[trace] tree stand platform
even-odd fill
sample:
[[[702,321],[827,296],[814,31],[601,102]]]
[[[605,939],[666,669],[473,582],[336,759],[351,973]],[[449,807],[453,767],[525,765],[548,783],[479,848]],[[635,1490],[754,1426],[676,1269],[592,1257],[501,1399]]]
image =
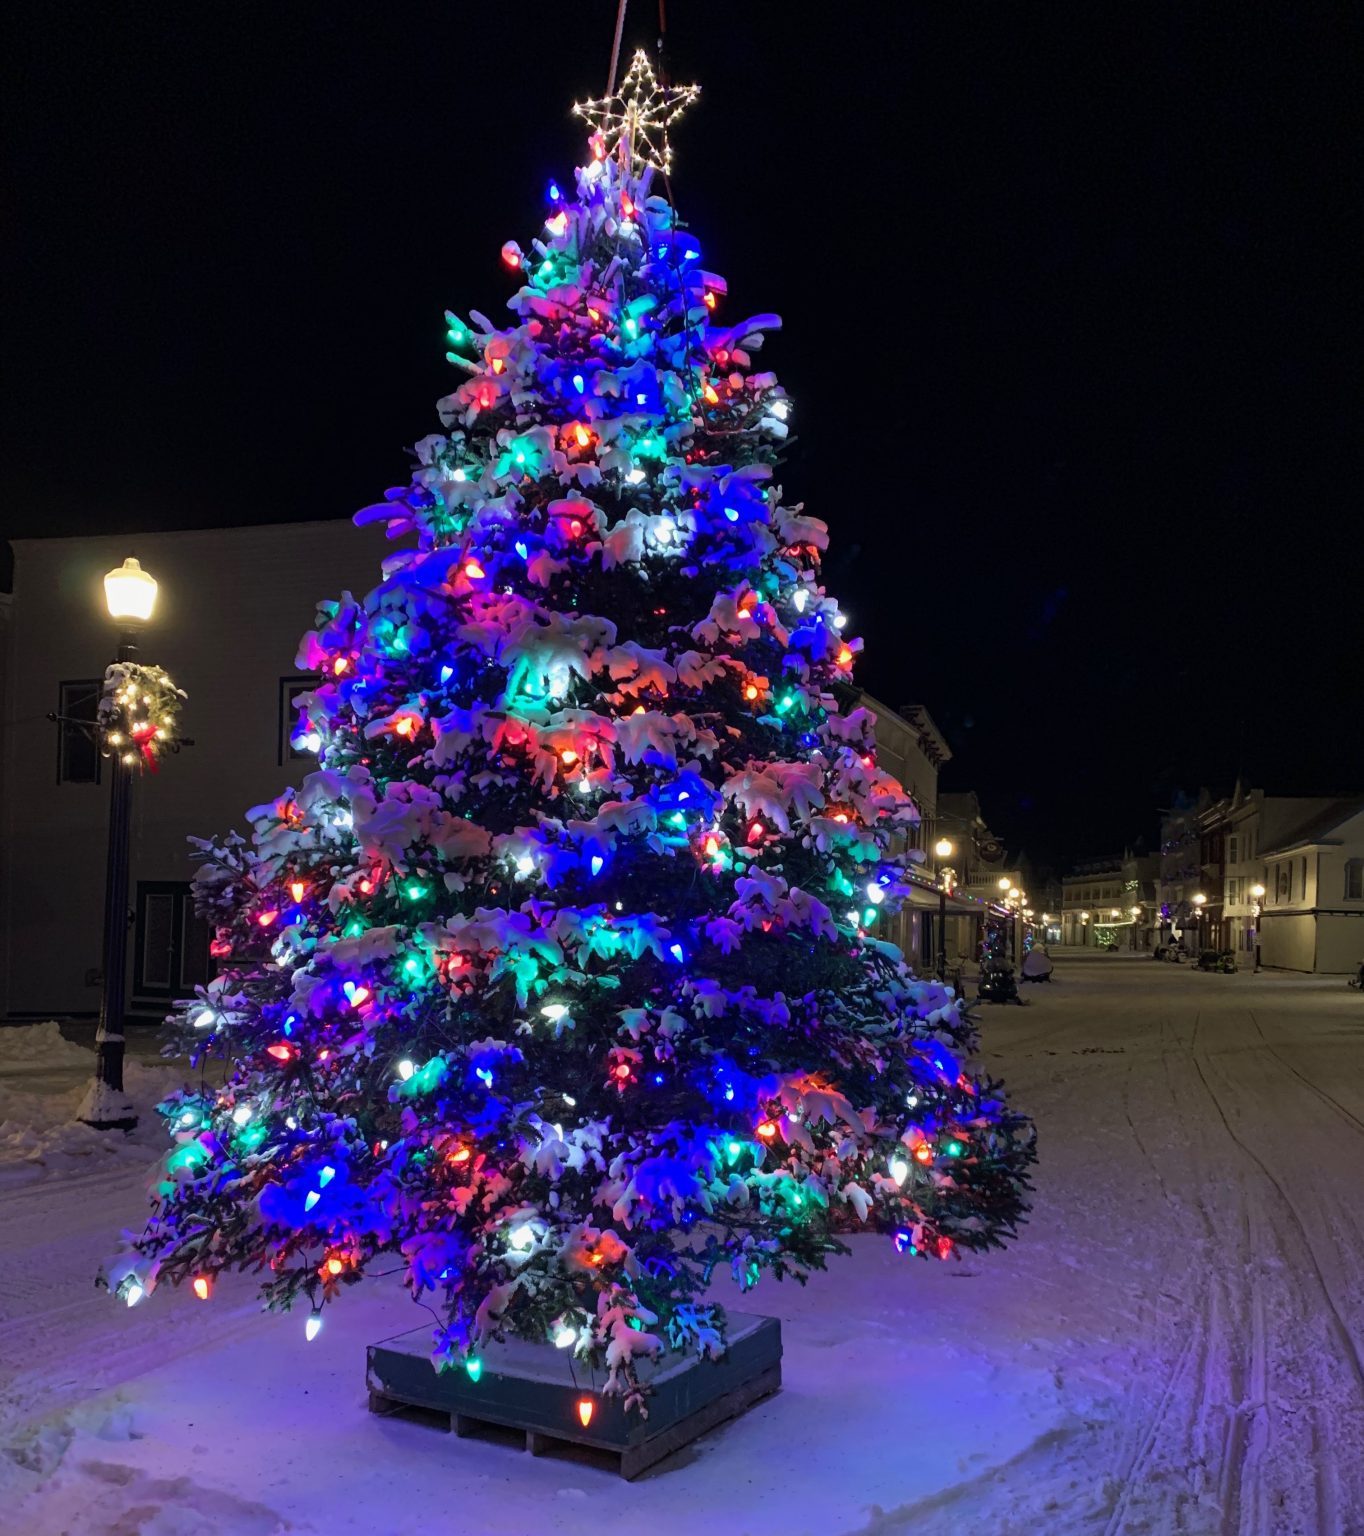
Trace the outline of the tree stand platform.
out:
[[[647,1420],[638,1411],[627,1413],[621,1398],[604,1396],[565,1351],[515,1338],[485,1348],[477,1382],[459,1365],[438,1372],[431,1356],[432,1331],[423,1326],[367,1348],[367,1378],[370,1411],[392,1415],[412,1410],[461,1436],[509,1431],[524,1436],[524,1449],[537,1456],[565,1445],[599,1453],[627,1479],[633,1479],[657,1462],[780,1389],[782,1345],[779,1320],[749,1314],[727,1313],[727,1351],[718,1361],[672,1353],[638,1363],[640,1379],[650,1387]]]

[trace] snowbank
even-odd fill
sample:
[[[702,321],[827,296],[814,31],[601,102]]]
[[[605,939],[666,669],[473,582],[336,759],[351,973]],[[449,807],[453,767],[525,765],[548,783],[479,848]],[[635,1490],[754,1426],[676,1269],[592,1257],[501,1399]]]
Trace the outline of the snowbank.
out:
[[[55,1070],[81,1067],[89,1061],[92,1053],[64,1037],[57,1022],[51,1020],[41,1023],[0,1027],[0,1075],[8,1076],[23,1072],[50,1073]]]
[[[153,1106],[184,1079],[180,1068],[147,1065],[131,1056],[124,1061],[125,1090],[139,1113],[139,1125],[131,1134],[95,1131],[75,1118],[95,1069],[96,1053],[64,1038],[55,1022],[0,1028],[0,1189],[122,1164],[149,1166],[167,1142],[163,1123]]]

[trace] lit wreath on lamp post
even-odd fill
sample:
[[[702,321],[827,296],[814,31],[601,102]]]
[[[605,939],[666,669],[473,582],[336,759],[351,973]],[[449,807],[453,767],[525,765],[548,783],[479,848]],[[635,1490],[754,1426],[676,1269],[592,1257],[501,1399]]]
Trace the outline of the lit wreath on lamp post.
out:
[[[107,668],[95,718],[99,750],[111,762],[111,797],[105,891],[101,1011],[96,1039],[97,1068],[76,1117],[96,1129],[132,1130],[138,1118],[123,1084],[131,798],[134,772],[156,771],[159,758],[192,743],[175,733],[178,708],[186,696],[162,668],[141,663],[136,657],[142,628],[151,618],[157,595],[156,580],[131,557],[104,578],[106,608],[120,630],[115,661]]]

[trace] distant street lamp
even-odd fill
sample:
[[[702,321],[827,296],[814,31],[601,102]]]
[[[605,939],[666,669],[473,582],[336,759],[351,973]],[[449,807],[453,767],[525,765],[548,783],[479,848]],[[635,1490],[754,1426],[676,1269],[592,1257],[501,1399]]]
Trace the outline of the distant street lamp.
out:
[[[131,1130],[138,1120],[126,1098],[123,1083],[130,828],[132,780],[137,759],[135,752],[115,751],[110,758],[111,796],[104,907],[103,984],[98,1031],[96,1077],[78,1116],[96,1129]],[[158,582],[131,557],[104,578],[106,608],[119,629],[116,662],[136,662],[140,629],[153,616]]]
[[[934,850],[939,866],[938,872],[939,906],[937,971],[940,982],[945,981],[947,964],[946,949],[946,872],[942,866],[954,854],[954,843],[944,836],[936,842]]]
[[[1201,926],[1201,920],[1203,913],[1203,909],[1207,901],[1206,895],[1200,892],[1192,895],[1191,900],[1194,907],[1194,918],[1197,925],[1196,932],[1198,940],[1198,947],[1200,952],[1205,943]]]
[[[1261,929],[1266,888],[1262,883],[1256,883],[1250,887],[1250,894],[1255,899],[1254,915],[1255,919],[1254,972],[1258,973],[1261,968]]]

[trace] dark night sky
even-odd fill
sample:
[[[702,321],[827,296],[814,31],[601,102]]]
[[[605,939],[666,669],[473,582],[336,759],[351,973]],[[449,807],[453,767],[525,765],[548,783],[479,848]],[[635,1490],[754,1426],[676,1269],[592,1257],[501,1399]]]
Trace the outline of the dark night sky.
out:
[[[829,581],[869,644],[858,678],[889,703],[926,702],[957,752],[944,784],[976,788],[1003,836],[1058,861],[1146,835],[1174,786],[1229,783],[1239,767],[1284,788],[1332,792],[1364,783],[1359,442],[1359,142],[1347,108],[1359,93],[1361,12],[1345,5],[742,4],[671,0],[669,46],[675,78],[700,80],[704,99],[678,131],[678,203],[730,284],[729,316],[776,309],[787,323],[763,356],[796,396],[799,442],[782,481],[833,528]],[[604,85],[614,4],[145,4],[13,3],[5,40],[4,529],[16,535],[344,516],[405,476],[404,446],[436,426],[432,405],[453,379],[443,360],[443,308],[499,313],[509,287],[498,249],[537,231],[545,179],[576,164],[582,140],[566,106]],[[653,7],[634,0],[626,44],[653,41]]]

